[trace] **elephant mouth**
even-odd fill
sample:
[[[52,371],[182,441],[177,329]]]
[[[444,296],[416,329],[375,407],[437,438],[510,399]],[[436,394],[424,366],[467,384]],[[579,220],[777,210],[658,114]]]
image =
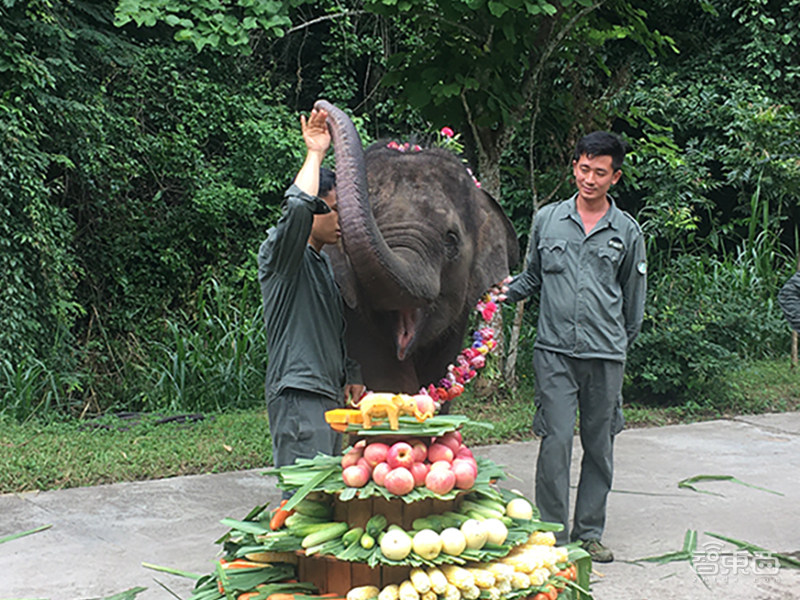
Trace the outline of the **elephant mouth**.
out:
[[[413,346],[419,330],[418,325],[422,317],[423,311],[419,308],[414,309],[403,309],[396,311],[395,328],[395,334],[397,358],[400,362],[404,360],[412,354]]]

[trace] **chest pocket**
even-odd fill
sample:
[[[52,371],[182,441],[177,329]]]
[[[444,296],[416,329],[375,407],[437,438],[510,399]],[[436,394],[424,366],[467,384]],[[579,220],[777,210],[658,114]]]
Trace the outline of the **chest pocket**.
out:
[[[547,273],[555,273],[564,272],[566,265],[566,240],[546,239],[539,244],[539,252],[541,263],[541,271]]]
[[[623,250],[612,247],[602,247],[597,250],[598,267],[601,273],[608,278],[615,278],[619,268],[623,255]]]

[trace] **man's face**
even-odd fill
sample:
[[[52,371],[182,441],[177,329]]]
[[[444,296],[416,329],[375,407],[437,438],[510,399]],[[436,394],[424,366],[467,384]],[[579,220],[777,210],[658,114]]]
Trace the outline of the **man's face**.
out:
[[[612,165],[612,157],[608,155],[603,155],[590,157],[583,153],[577,161],[573,161],[573,171],[579,196],[586,202],[597,202],[605,199],[609,188],[618,181],[621,175],[621,170],[614,171]]]
[[[329,191],[327,195],[322,198],[331,209],[331,212],[321,215],[314,215],[311,233],[309,241],[319,252],[324,244],[335,244],[341,236],[341,231],[339,227],[338,206],[336,191],[335,188]]]

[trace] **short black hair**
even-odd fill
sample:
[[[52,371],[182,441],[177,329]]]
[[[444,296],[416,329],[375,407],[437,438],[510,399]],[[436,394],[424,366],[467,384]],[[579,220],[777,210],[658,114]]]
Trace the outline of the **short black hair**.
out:
[[[319,180],[319,186],[317,196],[321,198],[325,197],[330,191],[336,187],[336,177],[333,171],[324,167],[320,167]]]
[[[589,157],[606,156],[612,156],[612,167],[614,171],[619,170],[623,163],[626,152],[630,150],[629,144],[619,136],[613,133],[602,131],[596,131],[586,135],[579,140],[574,151],[573,160],[578,161],[583,154]]]

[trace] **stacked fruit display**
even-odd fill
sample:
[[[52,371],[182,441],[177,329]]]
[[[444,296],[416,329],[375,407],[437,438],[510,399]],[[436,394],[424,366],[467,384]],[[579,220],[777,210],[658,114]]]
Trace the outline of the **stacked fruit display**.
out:
[[[224,520],[232,529],[224,540],[226,555],[216,573],[199,581],[193,600],[235,599],[240,600],[303,600],[316,592],[324,597],[351,600],[549,600],[557,597],[578,598],[588,587],[589,555],[577,548],[556,547],[553,532],[562,526],[539,521],[537,509],[519,493],[498,487],[496,481],[505,477],[503,470],[491,461],[476,456],[466,447],[458,429],[466,420],[465,416],[437,416],[422,423],[411,417],[400,417],[400,427],[395,431],[380,424],[368,430],[353,428],[354,444],[339,458],[320,455],[270,472],[278,477],[278,486],[294,493],[292,499],[272,511],[259,506],[242,521]],[[266,578],[276,566],[289,564],[296,569],[294,577],[278,580]]]
[[[362,488],[371,480],[395,496],[404,496],[417,487],[423,486],[435,494],[443,495],[454,489],[469,490],[475,483],[478,472],[478,465],[471,451],[463,444],[460,432],[456,430],[430,440],[411,438],[388,443],[380,439],[368,441],[363,439],[342,456],[343,480],[348,487]]]

